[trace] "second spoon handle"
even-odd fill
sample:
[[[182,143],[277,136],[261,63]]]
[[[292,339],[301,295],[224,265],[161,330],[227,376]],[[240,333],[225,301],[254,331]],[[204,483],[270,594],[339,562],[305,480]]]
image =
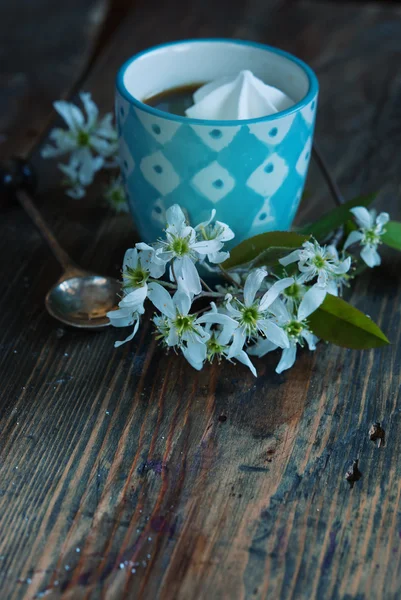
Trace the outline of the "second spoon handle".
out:
[[[30,194],[22,188],[18,188],[15,192],[17,199],[28,214],[48,244],[55,257],[64,270],[67,271],[75,267],[74,263],[64,249],[60,245],[49,227],[34,203]]]

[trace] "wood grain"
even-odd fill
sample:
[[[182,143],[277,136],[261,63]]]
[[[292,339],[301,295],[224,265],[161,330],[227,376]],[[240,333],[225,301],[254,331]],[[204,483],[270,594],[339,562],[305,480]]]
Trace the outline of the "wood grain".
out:
[[[302,352],[294,369],[282,375],[274,374],[277,354],[258,361],[258,380],[244,370],[228,364],[195,372],[181,358],[165,354],[153,340],[149,326],[143,326],[136,342],[114,351],[115,330],[94,334],[62,329],[44,313],[43,296],[58,274],[58,267],[23,214],[15,207],[2,214],[1,258],[0,367],[2,375],[0,437],[0,578],[2,598],[137,599],[340,599],[399,598],[401,586],[401,484],[400,337],[400,257],[386,252],[380,271],[362,276],[351,293],[351,301],[377,321],[393,342],[391,348],[359,353],[320,344],[317,353]],[[380,188],[379,206],[385,203],[396,217],[399,210],[401,159],[398,149],[400,80],[396,67],[400,58],[401,11],[390,7],[278,2],[214,3],[208,0],[190,5],[137,4],[111,39],[82,87],[91,91],[104,110],[111,108],[115,68],[130,54],[152,43],[192,36],[236,36],[277,44],[308,60],[319,74],[321,89],[318,139],[347,196]],[[86,202],[76,203],[59,194],[55,168],[35,158],[42,182],[39,200],[62,242],[82,266],[117,275],[125,248],[136,240],[128,217],[113,217],[99,205],[97,191]],[[303,210],[305,218],[329,207],[326,191],[317,173],[312,172],[308,186],[312,194]],[[379,449],[369,439],[368,430],[372,422],[380,420],[386,431],[386,447]],[[351,490],[343,476],[355,457],[363,476]]]
[[[28,155],[52,117],[52,104],[56,99],[69,96],[91,58],[91,54],[108,7],[107,0],[71,0],[58,6],[51,0],[14,0],[0,4],[0,27],[1,35],[0,54],[1,60],[0,83],[0,157],[6,158],[15,154]]]

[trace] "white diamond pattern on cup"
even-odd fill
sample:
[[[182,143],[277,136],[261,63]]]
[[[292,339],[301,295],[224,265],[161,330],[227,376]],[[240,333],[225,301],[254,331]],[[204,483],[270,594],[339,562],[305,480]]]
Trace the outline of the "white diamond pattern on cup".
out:
[[[158,151],[144,158],[143,158],[140,164],[140,170],[147,181],[162,195],[166,195],[172,192],[180,183],[180,178],[174,169],[172,165],[167,159],[161,151]]]
[[[250,230],[250,237],[266,231],[266,226],[270,223],[274,223],[276,219],[274,214],[273,214],[271,202],[270,198],[265,198],[264,202],[262,206],[254,218]]]
[[[289,170],[289,168],[285,160],[276,153],[274,153],[267,158],[250,176],[247,181],[246,185],[265,198],[273,196],[279,189],[287,177]]]
[[[314,123],[316,104],[316,100],[314,100],[311,102],[306,106],[300,110],[300,113],[303,118],[308,125],[312,125],[313,121]]]
[[[150,113],[146,113],[140,110],[134,109],[134,111],[138,119],[146,130],[162,145],[166,144],[168,142],[173,138],[177,131],[182,126],[179,122],[158,117]]]
[[[125,176],[128,178],[133,171],[135,167],[135,163],[131,153],[126,143],[123,138],[120,138],[119,143],[119,153],[121,168]]]
[[[201,125],[190,125],[191,128],[208,147],[217,152],[228,146],[232,141],[240,129],[240,126],[227,127],[219,128],[218,126],[212,127],[208,127]]]
[[[292,114],[285,117],[283,117],[274,121],[257,123],[248,126],[251,133],[256,136],[259,140],[268,145],[278,145],[284,140],[290,130],[296,115]]]
[[[235,180],[231,175],[228,170],[223,167],[216,161],[215,161],[200,171],[192,178],[191,183],[195,188],[209,200],[214,203],[218,202],[230,192],[231,192],[235,185]]]
[[[159,198],[153,203],[152,208],[151,217],[153,222],[159,226],[165,228],[167,223],[166,218],[166,211],[165,204],[162,198]]]
[[[303,177],[306,173],[308,168],[310,157],[312,145],[312,138],[310,137],[307,141],[303,150],[296,164],[296,170],[299,175]]]

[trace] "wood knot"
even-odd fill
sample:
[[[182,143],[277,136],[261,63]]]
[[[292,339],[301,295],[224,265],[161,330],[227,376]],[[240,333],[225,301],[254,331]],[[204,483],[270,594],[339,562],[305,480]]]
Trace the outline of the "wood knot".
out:
[[[362,473],[360,472],[358,467],[359,461],[358,459],[354,459],[352,464],[346,473],[345,478],[348,482],[350,484],[350,488],[352,489],[354,485],[355,482],[358,481],[362,478]]]
[[[372,424],[369,430],[369,437],[371,441],[376,442],[377,440],[377,447],[379,448],[385,445],[385,431],[381,426],[380,422],[377,422]]]

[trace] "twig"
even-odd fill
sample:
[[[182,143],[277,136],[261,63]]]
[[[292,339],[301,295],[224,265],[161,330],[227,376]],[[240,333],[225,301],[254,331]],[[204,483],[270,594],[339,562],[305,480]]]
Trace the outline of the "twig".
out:
[[[213,292],[212,288],[210,288],[210,287],[200,276],[200,280],[205,289],[210,292]]]
[[[165,287],[175,290],[177,289],[177,285],[173,283],[168,282],[160,279],[149,279],[148,281],[151,283],[157,283]]]
[[[177,286],[178,284],[177,279],[175,273],[174,267],[174,263],[172,261],[171,265],[171,269],[175,283],[176,283]]]
[[[345,200],[335,180],[331,174],[328,167],[326,162],[317,145],[314,142],[312,150],[313,155],[319,167],[328,186],[337,205],[340,206],[344,204]]]
[[[198,299],[205,298],[224,298],[225,296],[225,294],[223,293],[210,291],[204,291],[202,292],[201,292],[194,297],[194,301]]]
[[[220,263],[218,266],[219,267],[222,274],[230,283],[236,287],[238,287],[238,285],[237,283],[231,276],[222,266]]]

